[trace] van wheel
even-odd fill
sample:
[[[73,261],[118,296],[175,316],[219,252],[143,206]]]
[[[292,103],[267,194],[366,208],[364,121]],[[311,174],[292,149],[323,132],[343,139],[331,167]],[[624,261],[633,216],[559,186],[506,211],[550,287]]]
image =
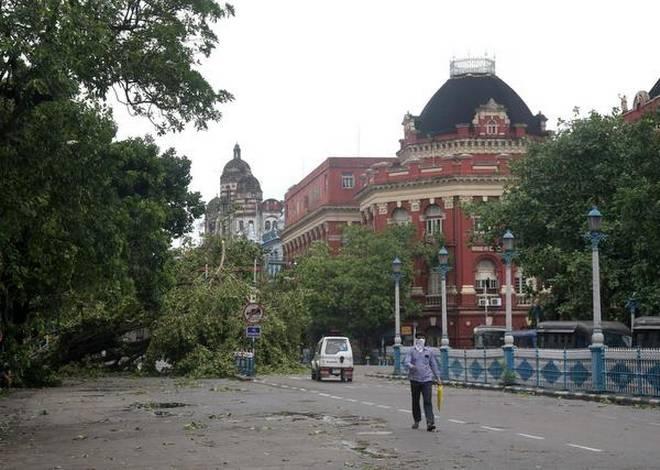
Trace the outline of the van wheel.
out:
[[[348,378],[347,381],[347,382],[351,382],[354,380],[352,378]]]

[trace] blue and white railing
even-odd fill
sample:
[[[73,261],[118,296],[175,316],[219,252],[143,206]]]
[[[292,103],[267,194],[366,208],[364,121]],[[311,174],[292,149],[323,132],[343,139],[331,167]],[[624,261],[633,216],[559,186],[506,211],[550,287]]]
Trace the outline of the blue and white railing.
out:
[[[528,387],[579,392],[602,392],[641,396],[660,396],[660,349],[619,349],[609,348],[564,350],[542,349],[525,349],[513,348],[513,371],[506,367],[505,349],[448,349],[445,360],[440,352],[436,355],[444,378],[453,381],[468,383],[495,384],[514,384]]]

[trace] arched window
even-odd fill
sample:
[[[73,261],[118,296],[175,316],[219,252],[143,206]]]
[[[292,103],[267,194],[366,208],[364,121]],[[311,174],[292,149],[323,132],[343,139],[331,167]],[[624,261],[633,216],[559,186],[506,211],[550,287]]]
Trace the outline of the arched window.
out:
[[[271,223],[268,219],[265,223],[265,229],[266,231],[270,231],[271,227]]]
[[[486,134],[489,135],[496,135],[498,131],[498,127],[496,122],[492,120],[489,120],[486,126]]]
[[[444,217],[444,213],[440,207],[434,204],[428,206],[425,212],[426,228],[426,235],[433,235],[442,233],[442,221]]]
[[[479,262],[475,276],[475,288],[478,294],[485,290],[487,292],[488,290],[497,289],[497,280],[495,266],[494,262],[485,258]]]
[[[408,214],[408,211],[402,208],[396,208],[392,214],[392,223],[399,225],[406,225],[410,222],[410,218]]]

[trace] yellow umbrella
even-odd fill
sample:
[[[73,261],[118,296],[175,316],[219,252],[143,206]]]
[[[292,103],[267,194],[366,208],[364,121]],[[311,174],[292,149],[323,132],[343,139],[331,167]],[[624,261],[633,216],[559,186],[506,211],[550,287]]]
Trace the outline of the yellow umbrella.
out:
[[[444,392],[442,383],[437,384],[437,397],[436,395],[437,401],[437,405],[439,411],[442,407],[443,397],[443,392]]]

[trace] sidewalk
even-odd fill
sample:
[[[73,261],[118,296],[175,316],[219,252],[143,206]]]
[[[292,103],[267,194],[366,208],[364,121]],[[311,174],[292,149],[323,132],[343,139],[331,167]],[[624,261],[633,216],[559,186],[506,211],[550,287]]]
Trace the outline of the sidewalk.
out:
[[[489,384],[453,381],[445,381],[444,385],[460,388],[470,388],[500,391],[523,394],[538,395],[567,399],[583,400],[624,405],[660,407],[660,398],[628,396],[606,393],[596,394],[598,393],[576,392],[517,386],[506,386],[494,384]],[[403,384],[409,382],[405,376],[397,376],[393,375],[391,366],[373,366],[374,369],[364,374],[370,377],[392,380]]]

